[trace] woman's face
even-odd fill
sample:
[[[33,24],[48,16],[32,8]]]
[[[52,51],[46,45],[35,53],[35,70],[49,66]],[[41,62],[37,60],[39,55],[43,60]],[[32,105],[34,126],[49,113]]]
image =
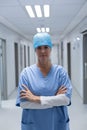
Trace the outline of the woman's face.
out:
[[[51,49],[46,45],[45,46],[41,46],[37,48],[36,49],[36,53],[38,58],[38,62],[41,64],[45,64],[48,63],[48,62],[50,58]]]

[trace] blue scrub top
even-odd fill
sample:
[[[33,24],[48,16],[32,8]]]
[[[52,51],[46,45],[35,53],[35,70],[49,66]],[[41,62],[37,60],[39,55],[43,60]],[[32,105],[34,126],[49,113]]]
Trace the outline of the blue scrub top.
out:
[[[47,76],[43,76],[42,72],[40,70],[37,66],[38,65],[34,64],[29,67],[25,68],[21,73],[19,83],[18,90],[18,94],[16,104],[18,106],[20,106],[20,102],[22,102],[27,101],[24,99],[20,100],[20,91],[23,89],[22,84],[24,84],[29,87],[30,90],[36,95],[47,96],[51,96],[55,95],[55,94],[62,85],[66,86],[67,89],[66,96],[69,97],[70,101],[71,101],[72,90],[72,86],[69,78],[67,73],[63,67],[61,66],[56,65],[52,65],[52,66]],[[58,106],[60,107],[54,106],[53,108],[43,109],[23,109],[21,125],[21,130],[70,130],[69,127],[69,118],[67,110],[67,106]]]

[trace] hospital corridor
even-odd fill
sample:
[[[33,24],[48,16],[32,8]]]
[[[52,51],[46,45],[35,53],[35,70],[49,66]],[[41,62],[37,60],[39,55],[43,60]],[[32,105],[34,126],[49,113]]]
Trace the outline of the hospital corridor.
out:
[[[71,106],[67,106],[68,110],[68,113],[70,121],[70,130],[87,130],[87,0],[0,0],[0,130],[21,130],[22,108],[16,106],[17,92],[21,73],[23,69],[29,67],[38,63],[38,59],[39,59],[37,55],[41,48],[46,50],[50,50],[51,54],[49,58],[53,66],[54,64],[64,67],[69,76],[72,86]],[[36,38],[37,46],[33,45],[33,39],[36,34],[44,34],[46,33],[51,35],[52,47],[51,42],[44,43],[49,39],[45,39],[42,46]],[[42,57],[45,59],[44,57],[48,55]],[[55,116],[56,118],[56,113]]]

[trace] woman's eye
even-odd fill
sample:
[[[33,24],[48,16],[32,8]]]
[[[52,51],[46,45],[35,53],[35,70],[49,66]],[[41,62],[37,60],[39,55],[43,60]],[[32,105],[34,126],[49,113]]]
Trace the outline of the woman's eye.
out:
[[[45,49],[48,49],[50,47],[46,46],[45,45]]]
[[[40,47],[36,48],[39,50],[42,48]]]

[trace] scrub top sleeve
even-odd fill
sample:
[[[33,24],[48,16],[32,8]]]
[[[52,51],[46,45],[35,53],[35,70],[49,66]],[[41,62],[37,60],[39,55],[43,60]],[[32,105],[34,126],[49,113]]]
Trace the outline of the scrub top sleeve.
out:
[[[20,102],[28,101],[25,99],[20,99],[20,91],[24,89],[22,86],[22,84],[26,84],[24,85],[29,86],[28,83],[27,76],[25,68],[21,73],[20,75],[18,87],[17,95],[16,106],[20,106]]]
[[[67,88],[67,92],[65,94],[70,100],[69,106],[71,104],[71,100],[72,92],[72,85],[69,77],[68,74],[64,68],[62,67],[60,71],[60,86],[65,86]]]

